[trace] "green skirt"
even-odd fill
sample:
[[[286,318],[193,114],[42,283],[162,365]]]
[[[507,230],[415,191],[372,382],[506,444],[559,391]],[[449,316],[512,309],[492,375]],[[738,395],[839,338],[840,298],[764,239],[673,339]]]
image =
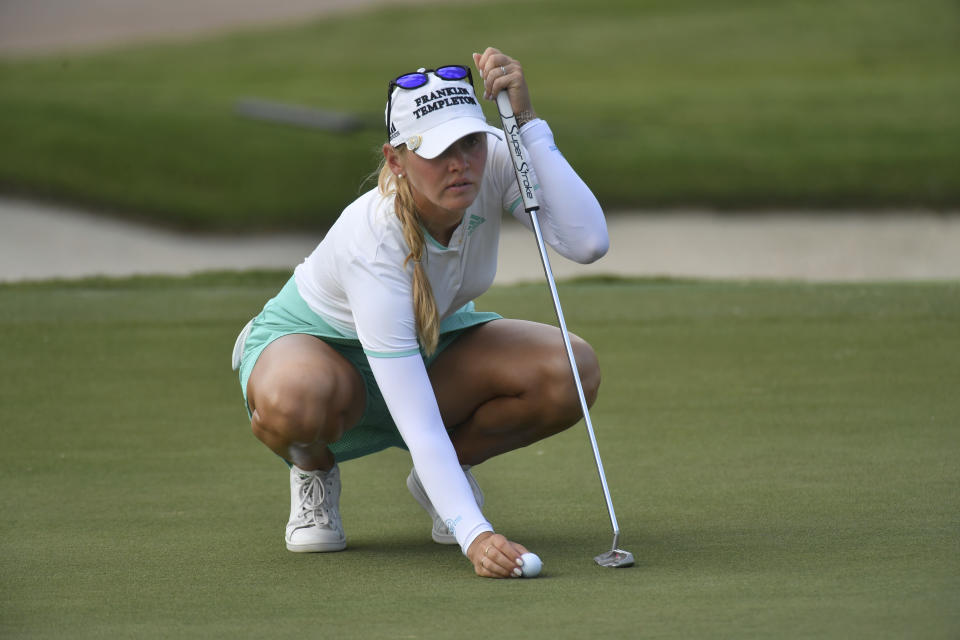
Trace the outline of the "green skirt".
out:
[[[387,408],[359,340],[343,337],[320,316],[310,309],[297,290],[295,282],[292,276],[277,296],[268,301],[263,310],[253,320],[250,332],[244,344],[239,373],[239,378],[248,417],[250,413],[247,403],[247,383],[256,362],[262,352],[273,340],[288,334],[308,334],[322,339],[355,366],[364,381],[366,391],[366,404],[364,413],[358,424],[347,430],[341,439],[329,446],[338,462],[360,457],[391,447],[407,448]],[[475,311],[472,301],[441,322],[438,348],[428,357],[421,354],[427,367],[466,329],[500,318],[500,314]]]

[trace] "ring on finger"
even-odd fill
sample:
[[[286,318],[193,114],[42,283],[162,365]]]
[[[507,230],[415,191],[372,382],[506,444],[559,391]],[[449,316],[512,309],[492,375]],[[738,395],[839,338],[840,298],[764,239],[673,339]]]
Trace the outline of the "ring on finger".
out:
[[[484,552],[484,557],[488,557],[488,552],[491,547],[491,545],[487,545]]]
[[[504,76],[508,74],[507,73],[503,65],[501,65],[500,68]]]

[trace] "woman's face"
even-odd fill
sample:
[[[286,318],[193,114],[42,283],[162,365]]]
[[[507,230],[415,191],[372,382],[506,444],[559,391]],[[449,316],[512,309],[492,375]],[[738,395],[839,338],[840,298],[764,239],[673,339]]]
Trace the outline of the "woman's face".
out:
[[[459,224],[465,211],[473,202],[478,195],[484,172],[487,152],[486,134],[481,132],[468,135],[459,139],[438,156],[432,159],[425,159],[412,152],[388,155],[388,161],[394,173],[403,174],[413,188],[415,200],[426,225],[430,228],[431,224],[442,226]]]

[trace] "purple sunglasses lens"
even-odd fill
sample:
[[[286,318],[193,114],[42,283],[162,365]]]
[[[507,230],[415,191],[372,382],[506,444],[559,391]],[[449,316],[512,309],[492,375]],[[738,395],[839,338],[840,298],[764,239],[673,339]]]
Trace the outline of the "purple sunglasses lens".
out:
[[[442,67],[436,70],[436,74],[440,77],[446,80],[457,80],[467,78],[467,71],[464,67],[456,66],[445,66],[447,67]]]
[[[400,87],[406,89],[411,89],[420,87],[427,83],[427,77],[425,73],[415,72],[398,77],[395,81],[395,84]]]

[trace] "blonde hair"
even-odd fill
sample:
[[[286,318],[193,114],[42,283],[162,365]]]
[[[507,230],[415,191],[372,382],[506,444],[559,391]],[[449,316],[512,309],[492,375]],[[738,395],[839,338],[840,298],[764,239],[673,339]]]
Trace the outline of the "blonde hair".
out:
[[[413,191],[409,181],[395,175],[384,160],[381,165],[378,178],[378,189],[383,196],[394,196],[394,210],[401,223],[404,237],[410,251],[404,262],[404,267],[412,260],[414,265],[413,272],[413,303],[418,337],[422,348],[427,355],[433,354],[437,346],[439,335],[439,320],[437,307],[432,288],[422,264],[425,252],[425,238],[418,211],[415,204]],[[405,152],[405,148],[396,150],[401,153]]]

